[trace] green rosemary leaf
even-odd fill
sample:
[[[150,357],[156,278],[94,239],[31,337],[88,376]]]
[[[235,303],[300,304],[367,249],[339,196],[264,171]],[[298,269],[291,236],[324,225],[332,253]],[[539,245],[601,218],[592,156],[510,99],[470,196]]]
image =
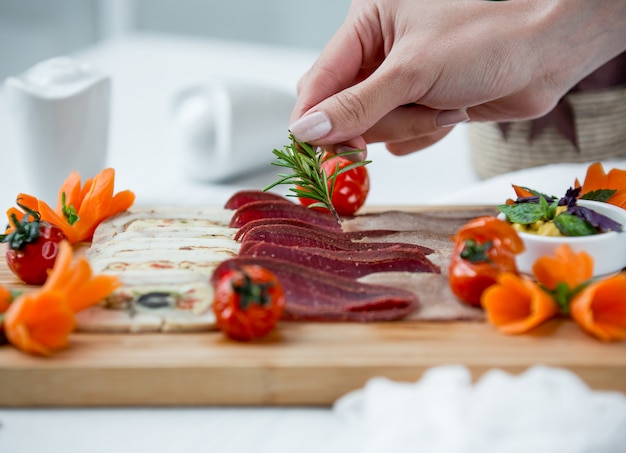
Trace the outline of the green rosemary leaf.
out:
[[[336,176],[337,176],[344,173],[356,168],[363,166],[370,163],[372,161],[360,161],[351,164],[343,168],[337,172],[336,171]]]

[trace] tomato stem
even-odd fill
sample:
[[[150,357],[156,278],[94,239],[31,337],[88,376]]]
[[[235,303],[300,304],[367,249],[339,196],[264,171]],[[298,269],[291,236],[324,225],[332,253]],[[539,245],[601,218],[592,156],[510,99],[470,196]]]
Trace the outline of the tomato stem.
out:
[[[269,305],[270,301],[269,289],[273,287],[272,282],[263,283],[255,282],[245,271],[241,270],[240,271],[242,278],[233,280],[232,286],[234,291],[240,296],[240,305],[242,309],[246,309],[249,305],[254,303],[263,306]]]

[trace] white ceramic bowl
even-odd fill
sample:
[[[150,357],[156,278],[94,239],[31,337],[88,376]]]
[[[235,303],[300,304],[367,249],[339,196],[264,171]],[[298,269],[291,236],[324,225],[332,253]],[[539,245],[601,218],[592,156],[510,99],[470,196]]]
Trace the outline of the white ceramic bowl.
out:
[[[516,260],[519,271],[526,274],[532,274],[532,266],[539,257],[547,255],[553,255],[559,245],[566,243],[576,252],[585,251],[594,258],[594,277],[616,273],[626,267],[626,231],[603,233],[589,236],[573,237],[557,237],[543,236],[527,233],[519,233],[525,245],[525,251],[517,256]],[[626,228],[626,210],[616,206],[605,203],[586,200],[579,200],[578,205],[587,207],[620,223]],[[504,214],[500,214],[498,218],[505,219]]]

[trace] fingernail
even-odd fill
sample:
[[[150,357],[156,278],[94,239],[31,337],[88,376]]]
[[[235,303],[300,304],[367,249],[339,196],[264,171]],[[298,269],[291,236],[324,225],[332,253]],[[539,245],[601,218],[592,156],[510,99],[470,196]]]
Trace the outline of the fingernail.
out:
[[[319,111],[305,115],[290,125],[289,129],[296,139],[303,142],[308,142],[319,139],[327,135],[331,131],[332,127],[331,121],[327,114],[321,111]]]
[[[436,119],[436,123],[438,127],[451,127],[455,125],[460,123],[469,121],[470,118],[465,109],[459,109],[455,110],[444,110],[439,113]]]

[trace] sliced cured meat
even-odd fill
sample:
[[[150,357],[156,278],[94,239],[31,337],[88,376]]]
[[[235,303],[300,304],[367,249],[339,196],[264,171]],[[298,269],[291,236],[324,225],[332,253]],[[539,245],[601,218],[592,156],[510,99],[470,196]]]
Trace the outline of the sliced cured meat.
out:
[[[450,290],[447,276],[440,274],[424,273],[388,272],[382,273],[370,274],[359,279],[360,282],[390,286],[411,291],[419,294],[420,308],[409,315],[406,319],[424,321],[449,321],[453,320],[482,321],[486,318],[484,310],[461,303]]]
[[[249,241],[260,242],[265,242],[288,246],[318,248],[330,250],[346,250],[353,251],[380,250],[393,248],[398,250],[417,251],[423,254],[429,254],[434,251],[430,248],[415,244],[410,244],[386,242],[353,241],[343,233],[334,233],[325,231],[321,229],[316,230],[311,228],[285,224],[261,226],[250,229],[246,234],[244,240],[241,241],[243,246]]]
[[[287,197],[275,193],[258,190],[242,190],[237,192],[227,200],[224,206],[225,209],[230,209],[235,210],[246,204],[257,201],[268,201],[292,203]]]
[[[342,230],[341,226],[334,218],[331,214],[313,210],[298,204],[270,201],[257,201],[245,204],[236,210],[233,214],[230,223],[230,227],[235,228],[241,228],[248,222],[260,219],[273,218],[294,219],[303,221],[308,224],[317,226],[331,230],[341,232]]]
[[[282,319],[308,321],[344,321],[367,322],[396,320],[407,316],[419,306],[418,297],[412,292],[387,286],[362,283],[356,280],[331,274],[284,260],[268,258],[238,257],[219,264],[212,277],[214,285],[224,273],[241,265],[254,264],[259,265],[273,272],[280,282],[285,293],[286,304]]]
[[[434,250],[433,254],[428,254],[429,260],[441,268],[442,273],[447,273],[448,268],[451,256],[453,251],[454,243],[448,235],[437,233],[439,232],[411,231],[400,231],[380,236],[375,239],[378,242],[413,244],[425,246]]]
[[[462,211],[452,209],[448,210],[421,212],[389,211],[377,213],[364,214],[345,219],[342,224],[344,231],[378,230],[383,229],[401,231],[430,232],[437,232],[448,237],[455,234],[460,227],[473,218],[483,215],[497,215],[497,208],[469,207]]]
[[[254,220],[247,223],[236,231],[234,238],[235,240],[240,241],[244,240],[246,234],[250,229],[261,226],[266,227],[272,225],[291,225],[308,228],[316,231],[321,230],[321,233],[326,233],[328,232],[337,233],[336,229],[329,229],[327,228],[309,224],[301,220],[296,219],[274,218],[266,218],[262,219]],[[356,231],[343,233],[343,236],[351,240],[370,240],[395,234],[397,232],[390,230],[376,230],[374,231]]]
[[[250,244],[240,256],[275,258],[349,278],[358,278],[375,272],[418,272],[439,273],[440,269],[431,262],[423,254],[398,250],[355,251],[331,250],[285,246],[263,242],[249,243]]]

